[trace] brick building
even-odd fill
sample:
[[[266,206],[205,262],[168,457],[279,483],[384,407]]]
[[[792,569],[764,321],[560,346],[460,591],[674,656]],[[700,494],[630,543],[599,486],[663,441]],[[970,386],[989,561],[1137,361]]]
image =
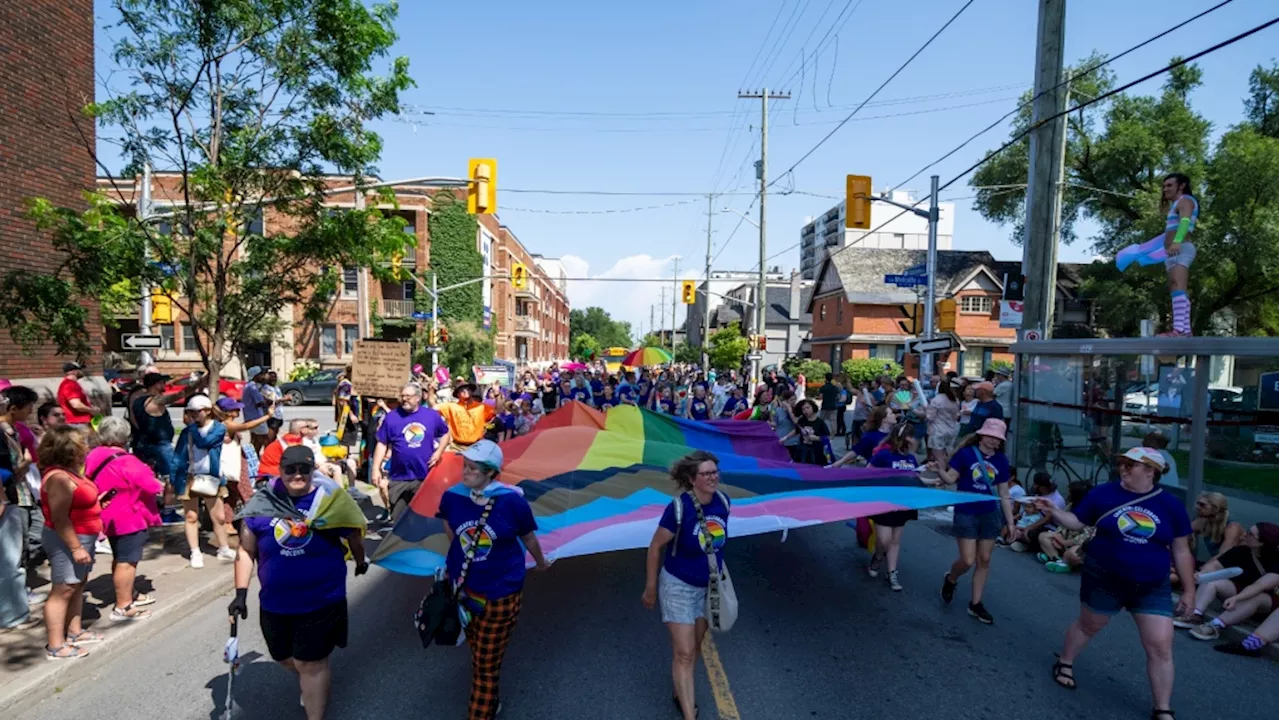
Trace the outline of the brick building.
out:
[[[495,353],[498,358],[518,364],[548,364],[552,361],[568,359],[569,343],[569,305],[564,268],[559,261],[530,253],[511,230],[494,215],[484,215],[479,218],[482,251],[494,276],[485,295],[486,316],[491,317],[496,339]],[[522,263],[528,270],[528,284],[523,290],[516,290],[507,278],[513,263]]]
[[[529,360],[566,358],[568,353],[567,305],[562,272],[557,286],[494,215],[481,216],[476,247],[489,264],[491,276],[508,270],[511,257],[519,257],[530,269],[530,291],[515,294],[506,280],[490,279],[482,288],[487,315],[497,326],[498,359],[519,359],[515,342],[504,346],[504,338],[530,342]],[[298,361],[309,360],[325,367],[340,367],[350,362],[355,341],[361,337],[358,299],[362,270],[350,266],[342,269],[342,282],[324,320],[317,324],[307,323],[299,306],[288,306],[282,312],[282,319],[288,322],[292,331],[247,349],[246,364],[269,366],[285,373]],[[416,311],[431,304],[414,279],[384,283],[365,271],[370,319],[376,317],[383,338],[408,341],[431,321],[413,317]],[[412,236],[400,264],[406,271],[420,275],[431,268],[431,243],[428,223],[432,196],[442,188],[420,185],[393,185],[396,204],[375,205],[405,220],[404,232]],[[201,367],[192,327],[176,306],[170,323],[155,323],[151,331],[162,336],[163,348],[155,354],[158,367],[167,372],[185,372]],[[153,172],[152,189],[153,212],[160,213],[181,204],[180,174]],[[334,176],[327,181],[332,190],[324,203],[336,211],[354,208],[356,197],[348,177]],[[133,208],[141,189],[141,177],[130,183],[99,178],[99,190]],[[290,219],[268,208],[263,215],[249,220],[250,232],[285,233]],[[119,334],[138,331],[137,315],[115,318],[116,328],[107,329],[105,348],[120,353]],[[524,338],[519,317],[536,314],[540,340],[534,343]],[[224,372],[239,377],[243,369],[236,360]],[[541,327],[548,328],[545,340],[541,339]],[[375,207],[369,195],[366,207]],[[532,293],[533,301],[522,297]]]
[[[53,251],[49,235],[38,232],[25,213],[29,198],[42,197],[61,207],[83,207],[82,193],[94,185],[94,162],[90,152],[95,142],[95,124],[82,116],[83,107],[94,99],[94,17],[92,0],[35,0],[0,3],[0,230],[0,277],[16,269],[53,273],[62,259]],[[7,333],[0,330],[0,377],[40,386],[36,379],[58,379],[64,360],[52,347],[42,347],[27,355]],[[100,324],[96,305],[88,305],[91,347],[100,345]]]
[[[909,375],[918,375],[918,357],[905,355],[905,342],[923,333],[912,332],[912,318],[923,298],[912,291],[885,284],[884,275],[903,273],[908,268],[926,262],[926,251],[849,248],[826,258],[819,269],[815,289],[807,307],[812,314],[811,356],[836,366],[850,358],[882,358],[901,363]],[[999,303],[1004,275],[1020,272],[1020,262],[998,262],[986,251],[938,251],[936,298],[956,300],[955,335],[959,349],[937,359],[950,364],[948,368],[966,376],[981,376],[994,360],[1013,361],[1007,349],[1016,338],[1016,330],[999,326]],[[1078,297],[1078,265],[1059,264],[1055,311],[1055,323],[1087,325],[1091,322],[1091,305]]]

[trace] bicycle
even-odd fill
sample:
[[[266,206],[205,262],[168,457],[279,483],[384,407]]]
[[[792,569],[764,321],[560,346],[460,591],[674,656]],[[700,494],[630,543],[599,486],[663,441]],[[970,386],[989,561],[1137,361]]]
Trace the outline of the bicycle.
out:
[[[1068,482],[1081,482],[1092,488],[1098,484],[1109,480],[1112,466],[1108,451],[1108,443],[1106,437],[1090,437],[1088,445],[1076,446],[1067,446],[1059,429],[1055,425],[1051,447],[1054,453],[1051,459],[1047,457],[1048,452],[1040,453],[1049,443],[1038,441],[1032,441],[1032,461],[1030,470],[1034,472],[1037,466],[1044,466],[1051,476],[1059,473],[1068,478]],[[1070,459],[1065,456],[1066,450],[1081,450],[1088,449],[1087,459],[1091,463],[1087,475],[1077,471]]]

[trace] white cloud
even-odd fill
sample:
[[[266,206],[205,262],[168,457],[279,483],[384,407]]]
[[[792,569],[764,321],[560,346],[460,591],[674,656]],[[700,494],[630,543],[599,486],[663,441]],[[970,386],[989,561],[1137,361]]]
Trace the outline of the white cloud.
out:
[[[599,306],[608,312],[614,319],[629,322],[637,338],[650,330],[650,309],[652,305],[656,326],[669,328],[671,324],[671,305],[675,288],[675,279],[668,283],[646,282],[599,282],[572,280],[568,281],[568,292],[572,309],[584,309],[591,306]],[[569,278],[626,278],[647,279],[672,277],[672,262],[680,256],[656,257],[645,254],[623,257],[603,272],[592,272],[589,263],[579,256],[565,255],[560,258]],[[687,307],[677,301],[676,324],[683,327]],[[692,278],[701,277],[697,269],[681,269],[680,278]],[[657,307],[665,301],[663,308]]]

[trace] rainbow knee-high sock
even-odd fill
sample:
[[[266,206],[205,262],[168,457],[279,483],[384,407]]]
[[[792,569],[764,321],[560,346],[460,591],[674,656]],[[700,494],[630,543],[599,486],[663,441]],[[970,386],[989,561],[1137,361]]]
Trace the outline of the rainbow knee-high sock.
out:
[[[1189,334],[1191,328],[1190,324],[1191,312],[1191,302],[1186,292],[1181,290],[1171,292],[1172,310],[1172,324],[1175,332]]]

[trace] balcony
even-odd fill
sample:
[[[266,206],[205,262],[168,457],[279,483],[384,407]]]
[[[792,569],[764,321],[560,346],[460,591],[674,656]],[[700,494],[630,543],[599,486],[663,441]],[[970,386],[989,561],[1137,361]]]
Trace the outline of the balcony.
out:
[[[531,284],[527,284],[523,289],[514,290],[514,298],[528,302],[539,303],[541,298],[536,294],[535,289]]]
[[[538,339],[541,337],[540,323],[537,318],[528,316],[515,316],[514,329],[514,336],[523,338]]]
[[[415,310],[415,300],[379,299],[379,310],[382,317],[389,319],[410,318]]]

